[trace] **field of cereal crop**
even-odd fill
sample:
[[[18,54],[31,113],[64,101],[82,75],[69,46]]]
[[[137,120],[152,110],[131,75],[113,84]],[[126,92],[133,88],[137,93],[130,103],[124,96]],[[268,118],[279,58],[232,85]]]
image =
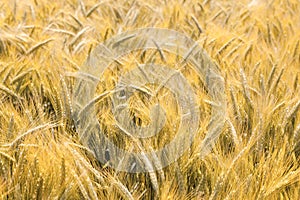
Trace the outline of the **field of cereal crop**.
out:
[[[300,26],[300,2],[296,0],[243,0],[239,1],[213,0],[148,1],[136,0],[63,0],[1,0],[0,6],[0,199],[205,199],[300,199]],[[190,38],[205,51],[222,79],[226,109],[222,110],[223,125],[211,122],[215,103],[205,84],[207,77],[199,75],[185,58],[171,52],[164,51],[158,43],[168,35],[161,35],[153,41],[157,48],[149,49],[139,49],[116,58],[101,74],[92,73],[98,82],[94,93],[77,82],[83,68],[91,69],[90,63],[95,63],[91,57],[96,56],[98,45],[122,33],[148,27],[174,30]],[[149,83],[135,88],[126,102],[128,112],[116,118],[114,96],[119,78],[138,66],[146,66],[141,71],[146,73],[145,77],[159,76],[163,81],[166,77],[160,74],[165,69],[180,73],[191,87],[195,97],[197,120],[187,124],[179,122],[183,113],[177,96],[163,84]],[[125,155],[115,168],[109,161],[119,156],[105,150],[101,138],[89,138],[92,128],[79,126],[84,122],[96,121],[101,131],[114,145],[131,153],[142,153],[141,163],[145,164],[145,172],[122,171],[122,163],[131,162]],[[175,138],[177,129],[182,126],[195,126],[194,140],[177,159],[170,158],[171,162],[162,167],[162,159],[153,156],[151,160],[147,152],[162,148]],[[131,132],[123,129],[120,123],[136,127],[146,127],[156,122],[161,128],[156,136],[137,139]],[[90,94],[93,98],[94,118],[89,118],[89,104],[78,106],[76,97],[85,99]],[[133,36],[126,36],[112,45],[117,46]],[[210,130],[218,129],[219,133],[206,138]],[[146,68],[148,62],[165,68]],[[156,108],[157,114],[150,109],[158,103],[164,111]],[[108,162],[101,162],[97,149]],[[79,121],[74,118],[77,114],[86,116]],[[212,137],[214,142],[204,146],[202,141],[210,141]],[[181,150],[174,148],[171,154],[176,155]],[[188,138],[184,138],[181,143],[183,147]],[[127,80],[134,82],[138,77]],[[164,116],[163,125],[160,116]],[[140,134],[152,134],[144,131]],[[211,66],[204,62],[203,66]]]

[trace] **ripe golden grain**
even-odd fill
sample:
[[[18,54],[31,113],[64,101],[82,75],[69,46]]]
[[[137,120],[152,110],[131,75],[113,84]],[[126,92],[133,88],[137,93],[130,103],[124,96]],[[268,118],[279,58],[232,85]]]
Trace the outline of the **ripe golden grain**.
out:
[[[299,77],[300,56],[299,23],[300,3],[296,0],[265,0],[217,1],[211,0],[157,1],[91,0],[48,1],[10,0],[1,3],[0,16],[0,199],[191,199],[300,199],[300,142],[300,103]],[[171,92],[167,92],[162,84],[154,89],[150,86],[136,88],[140,94],[150,95],[154,91],[169,115],[161,137],[149,141],[132,140],[132,133],[122,132],[122,126],[115,123],[109,100],[118,81],[118,76],[137,65],[152,62],[170,67],[185,75],[195,91],[201,118],[201,122],[192,146],[180,159],[164,168],[156,154],[151,154],[148,158],[146,152],[166,144],[173,138],[178,126],[171,122],[180,119],[180,110],[176,108],[176,100],[173,101]],[[191,56],[193,48],[186,52],[186,58],[172,57],[160,45],[159,37],[155,39],[156,50],[143,50],[116,59],[112,67],[100,77],[77,72],[96,46],[105,40],[121,32],[143,27],[172,28],[195,39],[198,43],[219,66],[221,73],[225,78],[227,105],[226,117],[227,125],[213,147],[209,145],[209,140],[215,136],[213,132],[209,139],[202,143],[210,123],[211,107],[216,104],[206,94],[207,89],[202,82],[207,77],[198,77],[185,69],[190,67],[187,62],[179,62]],[[101,80],[99,92],[89,104],[82,108],[81,114],[95,103],[100,106],[99,120],[105,133],[116,145],[132,151],[144,152],[143,161],[151,172],[134,174],[121,172],[97,161],[94,156],[95,153],[82,144],[71,117],[73,110],[72,95],[80,96],[79,91],[73,91],[75,78],[85,80]],[[134,95],[128,105],[133,111],[135,119],[142,124],[148,122],[149,107],[143,95]],[[119,44],[132,38],[131,37],[120,38]]]

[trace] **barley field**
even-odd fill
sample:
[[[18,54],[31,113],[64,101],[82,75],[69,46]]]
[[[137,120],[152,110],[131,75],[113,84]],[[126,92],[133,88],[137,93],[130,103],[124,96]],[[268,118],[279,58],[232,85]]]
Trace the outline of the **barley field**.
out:
[[[63,0],[0,0],[0,199],[179,199],[254,199],[300,199],[300,13],[300,1],[296,0],[203,0],[158,1],[128,0]],[[120,33],[146,27],[162,28],[179,31],[196,41],[218,67],[219,73],[224,79],[226,109],[223,114],[225,121],[220,133],[208,153],[202,156],[200,147],[209,127],[213,101],[207,93],[203,79],[194,73],[188,62],[181,71],[195,93],[197,105],[200,109],[199,122],[192,145],[179,159],[162,168],[153,166],[158,169],[147,172],[131,173],[113,168],[97,159],[94,151],[85,144],[73,118],[74,108],[74,97],[78,72],[98,45]],[[178,118],[180,111],[176,97],[166,88],[161,88],[157,93],[158,99],[149,102],[142,91],[135,93],[128,101],[130,113],[129,120],[142,127],[152,122],[150,107],[159,101],[166,113],[166,122],[158,136],[141,141],[133,140],[118,128],[112,112],[111,94],[119,77],[126,71],[130,71],[138,63],[143,63],[147,60],[177,70],[178,57],[158,49],[139,51],[124,55],[109,67],[101,76],[95,95],[101,96],[95,104],[97,108],[96,119],[104,133],[114,144],[129,151],[149,151],[153,148],[161,148],[172,140],[179,125]],[[146,90],[156,90],[158,85],[147,85]],[[87,129],[84,134],[89,134]]]

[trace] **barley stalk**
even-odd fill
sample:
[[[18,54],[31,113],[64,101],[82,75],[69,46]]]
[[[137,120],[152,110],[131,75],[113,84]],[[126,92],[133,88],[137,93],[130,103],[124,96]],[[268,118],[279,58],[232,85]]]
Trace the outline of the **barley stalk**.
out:
[[[52,38],[45,40],[35,45],[26,51],[27,56],[28,55],[34,52],[40,48],[41,47],[54,40],[55,39],[50,39]]]
[[[21,97],[13,91],[12,90],[8,88],[3,85],[0,85],[0,90],[4,91],[6,93],[11,96],[16,97],[18,99],[24,99]]]
[[[60,124],[56,124],[46,123],[47,124],[40,125],[33,128],[18,136],[14,141],[7,145],[5,145],[11,147],[9,148],[14,148],[21,140],[28,135],[40,130],[49,129],[56,127],[60,126],[58,125]]]
[[[87,11],[85,16],[88,17],[103,3],[101,2],[102,3],[95,4],[91,9]]]

